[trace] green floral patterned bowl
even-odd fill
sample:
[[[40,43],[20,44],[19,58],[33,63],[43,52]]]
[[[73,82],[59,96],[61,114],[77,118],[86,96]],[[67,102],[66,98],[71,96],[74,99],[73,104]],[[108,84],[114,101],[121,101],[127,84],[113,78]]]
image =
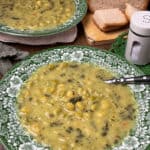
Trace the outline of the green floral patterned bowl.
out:
[[[118,76],[122,76],[127,77],[137,75],[142,75],[143,73],[139,70],[126,62],[126,61],[111,53],[103,51],[93,48],[89,47],[77,46],[66,46],[60,47],[50,49],[41,53],[39,53],[25,60],[13,68],[0,82],[0,141],[5,147],[6,149],[11,150],[50,150],[50,147],[45,147],[41,145],[34,140],[30,134],[25,131],[19,121],[16,108],[16,100],[17,94],[20,88],[23,83],[32,73],[34,71],[39,67],[45,64],[51,63],[59,61],[68,61],[87,62],[95,64],[103,67],[113,72],[118,74]],[[145,150],[150,143],[150,85],[129,85],[134,94],[137,101],[139,107],[139,111],[138,116],[136,122],[136,126],[128,136],[123,140],[122,144],[118,145],[119,146],[113,148],[113,150]]]
[[[4,33],[12,35],[27,37],[32,37],[45,36],[52,35],[65,31],[78,24],[82,19],[86,13],[87,11],[87,4],[86,0],[74,0],[76,8],[74,15],[66,22],[60,25],[55,27],[55,28],[38,31],[30,30],[22,30],[24,31],[14,29],[4,25],[0,25],[0,33]]]

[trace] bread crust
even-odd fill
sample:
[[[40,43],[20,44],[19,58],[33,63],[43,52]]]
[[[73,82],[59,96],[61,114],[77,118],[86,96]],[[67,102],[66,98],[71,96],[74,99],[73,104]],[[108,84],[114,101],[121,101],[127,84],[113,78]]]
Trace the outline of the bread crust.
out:
[[[126,4],[125,15],[126,15],[128,20],[130,21],[132,16],[135,12],[136,12],[140,10],[127,3]]]

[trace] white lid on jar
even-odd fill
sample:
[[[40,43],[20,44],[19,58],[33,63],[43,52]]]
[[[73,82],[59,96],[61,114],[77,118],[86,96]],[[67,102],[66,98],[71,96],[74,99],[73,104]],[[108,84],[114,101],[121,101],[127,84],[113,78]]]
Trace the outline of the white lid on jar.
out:
[[[130,29],[136,34],[144,36],[149,36],[150,38],[150,11],[138,11],[136,12],[135,12],[131,18]]]

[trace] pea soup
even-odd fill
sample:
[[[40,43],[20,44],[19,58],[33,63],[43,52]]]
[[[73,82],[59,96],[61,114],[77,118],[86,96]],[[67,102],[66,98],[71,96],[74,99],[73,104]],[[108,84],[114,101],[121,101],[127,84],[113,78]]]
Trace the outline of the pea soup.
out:
[[[0,24],[5,25],[12,28],[22,30],[41,30],[53,28],[62,24],[72,17],[75,11],[75,5],[74,0],[0,0]]]
[[[41,67],[29,77],[22,87],[18,96],[18,111],[22,125],[39,143],[51,146],[55,150],[104,150],[111,149],[115,145],[121,142],[129,133],[134,126],[137,112],[137,105],[133,95],[129,88],[127,86],[121,85],[106,84],[104,80],[113,77],[112,73],[102,68],[86,63],[81,64],[73,62],[59,62],[61,63],[49,64]]]

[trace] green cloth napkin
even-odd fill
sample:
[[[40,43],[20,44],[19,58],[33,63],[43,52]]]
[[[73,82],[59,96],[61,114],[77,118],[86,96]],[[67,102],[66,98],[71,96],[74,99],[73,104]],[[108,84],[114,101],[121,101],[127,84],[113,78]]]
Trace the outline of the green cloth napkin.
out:
[[[112,45],[110,50],[112,50],[110,51],[116,54],[119,55],[124,58],[125,58],[125,49],[127,41],[127,37],[126,39],[128,33],[126,32],[122,34],[115,40],[115,41]],[[148,65],[141,65],[143,66],[139,65],[134,65],[136,66],[143,71],[146,75],[150,75],[150,64],[146,64]]]

